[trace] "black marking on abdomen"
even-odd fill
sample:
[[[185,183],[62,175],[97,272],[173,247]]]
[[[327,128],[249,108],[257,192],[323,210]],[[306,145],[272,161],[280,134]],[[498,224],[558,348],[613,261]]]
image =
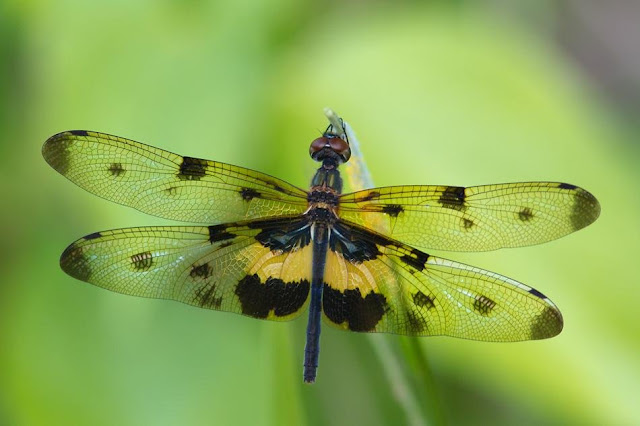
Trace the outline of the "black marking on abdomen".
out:
[[[180,180],[199,180],[206,175],[206,172],[208,164],[207,160],[185,156],[180,166],[177,176]]]
[[[446,188],[442,193],[438,201],[443,207],[461,211],[465,208],[465,187],[458,187],[452,186]]]
[[[433,301],[434,299],[420,291],[415,292],[412,297],[413,298],[413,302],[416,306],[421,307],[428,309],[434,308],[435,306]]]
[[[204,263],[202,264],[197,266],[194,264],[190,273],[191,278],[201,278],[205,279],[210,277],[212,275],[213,269],[208,263]]]
[[[230,233],[226,231],[227,225],[221,224],[223,225],[213,225],[208,227],[209,231],[209,240],[212,244],[216,242],[223,241],[235,238],[237,235]]]
[[[343,324],[346,320],[348,329],[352,331],[365,332],[372,331],[384,315],[388,308],[385,296],[372,291],[362,298],[359,288],[352,289],[348,289],[342,292],[331,287],[325,283],[323,290],[323,309],[328,319],[337,324]]]
[[[397,217],[400,213],[404,212],[404,208],[400,205],[394,204],[388,204],[390,205],[386,205],[382,208],[382,212],[387,214],[392,217]]]
[[[138,271],[142,271],[147,270],[152,266],[153,262],[153,257],[150,251],[139,253],[131,256],[130,258],[132,263],[133,268]]]
[[[60,266],[66,273],[75,278],[84,281],[88,281],[92,272],[89,260],[85,255],[83,249],[72,244],[65,249],[60,258]]]
[[[534,217],[533,213],[530,207],[524,207],[518,214],[519,219],[524,222],[529,221]]]
[[[91,240],[96,239],[102,237],[102,234],[99,232],[94,232],[94,233],[87,235],[84,238],[84,240]]]
[[[429,255],[416,249],[412,249],[411,254],[406,254],[400,257],[400,260],[406,264],[418,270],[419,272],[423,270],[429,258]]]
[[[219,309],[221,305],[222,301],[222,297],[216,297],[216,289],[217,287],[215,283],[211,283],[199,288],[195,292],[195,300],[197,301],[198,305],[204,308],[215,309]]]
[[[266,318],[272,310],[275,315],[280,317],[289,315],[299,310],[304,304],[308,296],[310,284],[308,280],[302,280],[298,282],[285,283],[282,279],[268,277],[265,283],[262,283],[258,275],[246,275],[236,286],[235,292],[241,304],[243,314],[257,318]]]
[[[254,189],[250,188],[242,188],[240,192],[241,195],[244,201],[251,201],[253,198],[260,197],[261,193]]]
[[[562,189],[573,190],[577,188],[577,186],[567,183],[560,183],[558,186],[558,188]]]
[[[480,294],[476,298],[473,304],[473,308],[479,313],[484,316],[486,316],[490,314],[496,305],[496,302],[489,298]]]
[[[112,163],[108,170],[111,174],[113,176],[117,177],[124,173],[125,171],[121,163]]]

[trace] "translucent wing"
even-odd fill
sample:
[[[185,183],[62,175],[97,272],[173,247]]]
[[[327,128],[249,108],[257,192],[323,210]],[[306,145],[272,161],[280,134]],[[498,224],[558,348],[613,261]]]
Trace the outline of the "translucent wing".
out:
[[[340,216],[345,219],[372,228],[378,232],[413,246],[422,248],[461,251],[484,251],[507,247],[527,246],[553,240],[580,229],[592,223],[600,214],[600,205],[594,196],[585,190],[570,184],[553,182],[526,182],[469,187],[425,186],[405,186],[376,188],[343,195],[340,200]]]
[[[283,230],[296,228],[299,222],[298,218],[282,218],[272,221],[259,221],[204,227],[149,227],[120,229],[95,233],[80,239],[69,246],[61,256],[60,263],[63,270],[73,277],[116,292],[142,297],[170,299],[205,308],[238,313],[257,318],[279,321],[291,319],[299,315],[307,304],[310,282],[311,260],[311,245],[290,244],[275,254],[268,245],[269,238],[282,235]]]
[[[346,330],[369,332],[384,332],[417,336],[443,335],[485,341],[516,341],[549,338],[558,334],[564,328],[561,313],[549,299],[537,290],[498,274],[433,256],[347,223],[340,223],[335,227],[339,235],[328,253],[323,300],[324,317],[328,323]]]
[[[211,224],[255,218],[301,213],[306,209],[307,192],[276,178],[244,168],[202,159],[180,156],[167,151],[115,136],[89,131],[68,131],[54,135],[45,142],[42,150],[45,160],[55,169],[73,182],[90,192],[109,200],[132,207],[149,214],[170,219]]]

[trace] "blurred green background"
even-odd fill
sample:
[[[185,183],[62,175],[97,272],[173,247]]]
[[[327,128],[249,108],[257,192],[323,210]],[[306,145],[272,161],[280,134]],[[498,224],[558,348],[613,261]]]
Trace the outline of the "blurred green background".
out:
[[[2,191],[0,267],[0,424],[23,425],[430,424],[637,424],[640,389],[640,341],[638,260],[640,233],[638,184],[640,87],[640,9],[635,2],[505,1],[402,2],[220,1],[6,1],[0,2],[0,187]],[[91,232],[113,228],[168,222],[110,203],[82,191],[47,166],[39,151],[49,135],[68,129],[90,129],[124,136],[186,155],[208,158],[257,169],[306,188],[316,165],[308,158],[308,144],[326,125],[322,107],[331,106],[355,127],[376,185],[437,184],[465,185],[530,180],[566,181],[587,188],[601,201],[602,215],[594,225],[574,235],[542,246],[480,254],[437,253],[518,279],[544,292],[561,308],[566,322],[562,335],[548,341],[494,344],[444,338],[405,339],[389,335],[370,336],[323,329],[318,383],[304,386],[301,377],[305,322],[269,323],[170,302],[129,297],[104,291],[66,276],[58,267],[59,254],[72,240]],[[375,349],[389,347],[395,358]],[[399,370],[388,370],[399,359]]]

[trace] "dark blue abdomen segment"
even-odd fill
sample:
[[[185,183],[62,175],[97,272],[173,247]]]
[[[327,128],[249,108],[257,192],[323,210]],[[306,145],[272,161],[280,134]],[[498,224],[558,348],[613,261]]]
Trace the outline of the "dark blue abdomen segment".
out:
[[[316,224],[313,246],[311,297],[309,309],[309,315],[307,329],[307,339],[305,348],[304,371],[304,382],[311,383],[315,381],[318,364],[319,352],[319,345],[321,326],[322,296],[324,281],[324,273],[328,244],[328,232],[326,224]]]

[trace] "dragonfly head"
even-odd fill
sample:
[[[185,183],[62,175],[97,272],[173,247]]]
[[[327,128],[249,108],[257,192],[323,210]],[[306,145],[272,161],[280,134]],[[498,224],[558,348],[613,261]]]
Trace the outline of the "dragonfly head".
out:
[[[351,155],[351,151],[348,142],[336,136],[326,134],[312,141],[309,151],[311,158],[322,163],[326,160],[332,161],[338,164],[343,163],[348,161]]]

